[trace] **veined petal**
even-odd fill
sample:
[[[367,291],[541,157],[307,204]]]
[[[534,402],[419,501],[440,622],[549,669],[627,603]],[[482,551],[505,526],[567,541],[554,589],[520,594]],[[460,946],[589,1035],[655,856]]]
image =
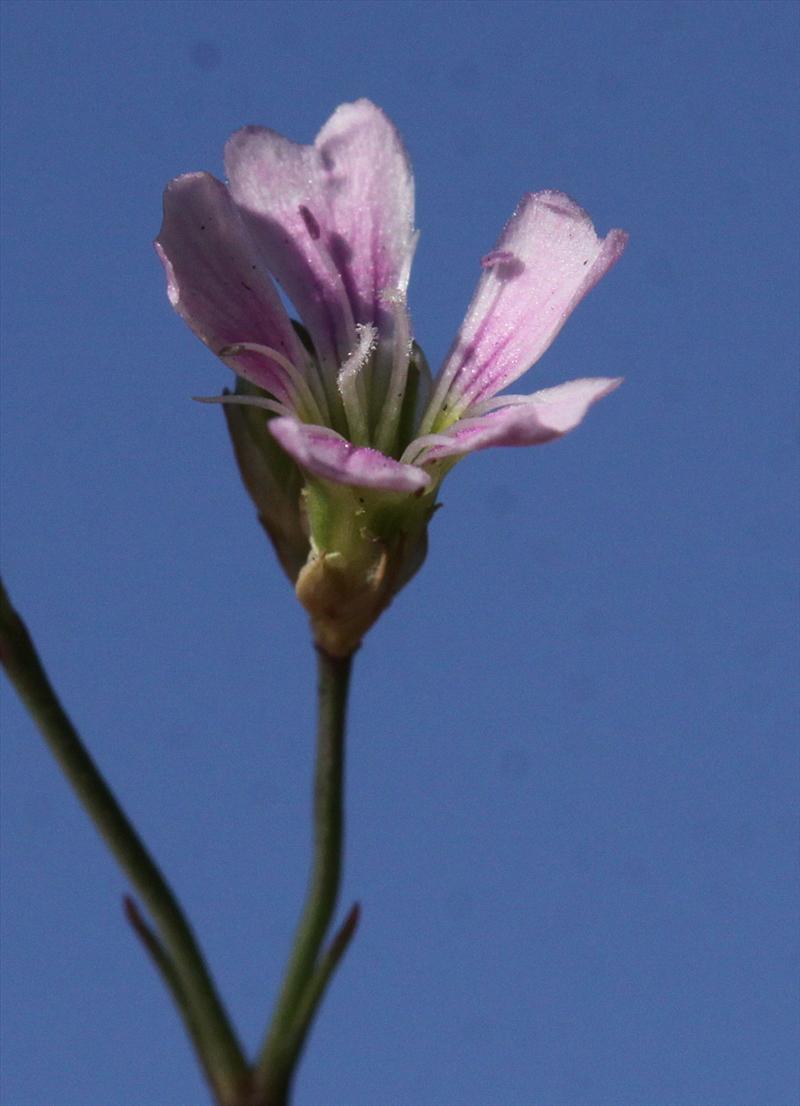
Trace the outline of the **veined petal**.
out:
[[[385,115],[367,99],[340,106],[323,127],[312,146],[299,145],[263,127],[247,127],[233,135],[226,146],[225,163],[233,198],[242,208],[256,232],[267,264],[290,296],[312,336],[321,360],[329,366],[343,360],[354,344],[353,324],[374,323],[381,333],[393,323],[380,295],[387,289],[405,289],[413,246],[414,189],[410,164],[399,135]]]
[[[445,428],[473,404],[491,397],[520,376],[544,353],[581,299],[613,265],[624,249],[628,237],[623,230],[612,230],[605,239],[598,238],[588,214],[562,192],[546,191],[525,195],[491,252],[483,259],[484,271],[461,328],[442,369],[436,391],[422,426],[423,432]]]
[[[516,446],[545,444],[562,436],[574,428],[582,421],[591,405],[617,388],[622,382],[621,378],[589,378],[575,380],[525,396],[501,397],[494,408],[472,416],[468,414],[435,439],[435,443],[424,449],[415,459],[418,465],[494,446]],[[443,443],[441,438],[450,438],[450,444]],[[413,442],[407,453],[413,456]]]
[[[163,221],[155,245],[166,271],[168,296],[173,307],[211,350],[217,354],[224,348],[247,342],[271,348],[297,367],[305,366],[306,357],[272,281],[258,259],[251,237],[224,185],[208,173],[191,173],[176,178],[165,189]],[[292,397],[284,369],[268,358],[243,349],[234,357],[226,357],[226,362],[244,377],[283,400]]]
[[[401,463],[371,448],[355,446],[328,428],[302,423],[293,418],[279,417],[270,420],[268,427],[283,449],[303,468],[319,477],[342,484],[398,492],[411,493],[419,491],[430,483],[430,477],[421,469],[415,466]]]

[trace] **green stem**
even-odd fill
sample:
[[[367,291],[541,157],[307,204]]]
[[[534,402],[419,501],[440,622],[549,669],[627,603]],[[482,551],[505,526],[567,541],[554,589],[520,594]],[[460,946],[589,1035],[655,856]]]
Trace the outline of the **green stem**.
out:
[[[102,837],[132,882],[159,929],[167,953],[183,991],[192,1019],[190,1028],[203,1052],[203,1061],[212,1078],[216,1097],[223,1106],[239,1102],[248,1083],[247,1065],[189,925],[169,887],[98,770],[54,692],[27,631],[0,582],[0,659],[19,695]]]
[[[193,1045],[200,1065],[210,1087],[215,1087],[215,1080],[212,1072],[208,1069],[200,1031],[194,1016],[194,1012],[188,1001],[182,984],[172,960],[156,934],[150,927],[142,916],[135,901],[126,894],[123,898],[123,906],[126,918],[148,954],[177,1007]]]
[[[318,722],[314,796],[314,856],[305,906],[296,933],[295,942],[269,1031],[256,1071],[256,1083],[260,1092],[260,1106],[286,1106],[293,1071],[324,988],[355,927],[356,913],[351,915],[329,953],[321,957],[321,948],[335,909],[340,883],[343,815],[344,743],[346,712],[352,657],[335,658],[318,648]]]
[[[360,905],[356,903],[351,909],[329,947],[319,958],[318,963],[305,989],[289,1034],[287,1036],[285,1068],[290,1078],[295,1069],[309,1031],[329,982],[344,954],[357,927],[360,914]],[[266,1106],[271,1106],[275,1096],[267,1097]]]

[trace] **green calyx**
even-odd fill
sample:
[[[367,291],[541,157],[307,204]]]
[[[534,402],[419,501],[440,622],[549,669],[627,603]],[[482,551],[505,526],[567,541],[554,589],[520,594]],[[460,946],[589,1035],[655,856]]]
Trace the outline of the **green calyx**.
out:
[[[346,657],[356,650],[364,634],[423,563],[427,550],[427,525],[435,509],[435,492],[414,496],[403,493],[381,492],[311,479],[304,493],[312,550],[296,581],[296,593],[310,616],[317,646],[333,657]]]
[[[268,417],[262,408],[229,403],[222,406],[241,478],[256,508],[259,519],[272,543],[282,567],[293,584],[308,556],[309,539],[301,508],[303,477],[298,467],[279,445],[267,428]],[[238,377],[234,394],[264,397],[266,392]]]

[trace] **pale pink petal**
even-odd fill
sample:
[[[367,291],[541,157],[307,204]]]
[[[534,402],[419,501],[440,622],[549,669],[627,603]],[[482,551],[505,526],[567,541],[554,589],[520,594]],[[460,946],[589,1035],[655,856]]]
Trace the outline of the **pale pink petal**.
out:
[[[429,484],[430,478],[424,471],[415,466],[401,463],[371,448],[355,446],[328,428],[306,424],[292,418],[278,417],[270,420],[268,424],[270,430],[283,449],[303,468],[316,476],[342,484],[395,492],[411,493],[420,491]]]
[[[451,438],[451,444],[438,444],[428,447],[417,459],[417,465],[494,446],[516,446],[544,444],[560,437],[576,427],[583,419],[591,405],[617,388],[622,378],[591,378],[574,380],[527,396],[509,397],[509,402],[485,413],[472,417],[468,415],[444,432],[444,437]]]
[[[215,353],[232,344],[247,342],[270,347],[297,366],[303,366],[306,358],[272,281],[259,260],[248,231],[225,186],[208,173],[190,173],[174,179],[165,189],[163,221],[155,245],[166,271],[168,299],[198,337]],[[286,394],[282,372],[263,356],[245,352],[234,358],[226,357],[226,363],[264,389],[282,397]]]
[[[484,271],[461,328],[445,362],[425,429],[429,429],[444,411],[447,419],[477,402],[489,398],[523,374],[545,352],[574,308],[620,256],[628,239],[624,231],[612,230],[605,239],[598,238],[588,214],[562,192],[545,191],[525,196],[492,251],[483,259]]]
[[[270,269],[283,285],[313,337],[323,362],[341,361],[353,346],[352,323],[374,323],[381,332],[393,324],[380,296],[386,290],[405,289],[413,246],[414,179],[400,136],[385,115],[368,100],[340,106],[321,130],[313,146],[302,146],[262,127],[247,127],[233,135],[226,146],[225,162],[231,193],[253,225]]]

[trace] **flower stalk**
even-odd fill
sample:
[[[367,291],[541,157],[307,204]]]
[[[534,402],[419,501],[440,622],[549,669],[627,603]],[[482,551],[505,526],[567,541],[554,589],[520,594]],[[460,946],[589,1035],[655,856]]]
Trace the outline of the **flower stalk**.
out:
[[[318,725],[313,807],[313,859],[306,901],[297,929],[294,945],[268,1033],[255,1074],[259,1106],[286,1106],[293,1074],[309,1029],[328,981],[355,931],[358,919],[358,906],[353,907],[327,952],[321,951],[337,903],[342,867],[344,765],[346,711],[353,656],[333,657],[318,647]]]

